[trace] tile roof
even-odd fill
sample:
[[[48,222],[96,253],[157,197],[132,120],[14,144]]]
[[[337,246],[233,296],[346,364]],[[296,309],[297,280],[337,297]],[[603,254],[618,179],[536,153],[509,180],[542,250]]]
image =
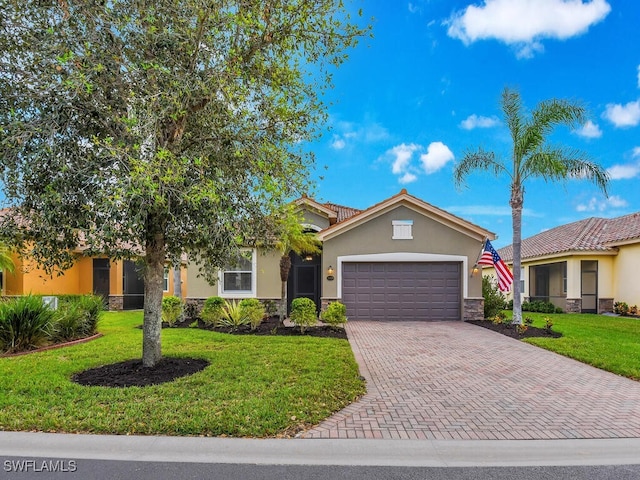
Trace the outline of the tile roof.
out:
[[[339,223],[350,218],[355,215],[361,213],[361,210],[341,205],[327,202],[322,205],[328,208],[333,211],[337,213],[337,223]]]
[[[610,219],[592,217],[548,230],[522,240],[522,249],[521,258],[525,259],[570,252],[593,251],[611,252],[615,251],[613,247],[618,244],[636,240],[640,243],[640,212]],[[513,261],[513,252],[512,245],[497,250],[504,261]]]

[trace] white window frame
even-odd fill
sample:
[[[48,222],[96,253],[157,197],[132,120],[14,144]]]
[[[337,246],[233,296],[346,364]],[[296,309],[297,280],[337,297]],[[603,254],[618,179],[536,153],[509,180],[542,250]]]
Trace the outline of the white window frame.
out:
[[[413,224],[413,220],[392,220],[393,233],[392,238],[394,240],[413,240],[412,230]]]
[[[163,292],[169,292],[169,267],[164,267],[163,276]]]
[[[232,271],[221,269],[218,274],[218,295],[222,298],[256,298],[257,294],[257,254],[255,249],[245,248],[247,249],[241,249],[242,252],[251,252],[251,290],[224,290],[224,273]]]

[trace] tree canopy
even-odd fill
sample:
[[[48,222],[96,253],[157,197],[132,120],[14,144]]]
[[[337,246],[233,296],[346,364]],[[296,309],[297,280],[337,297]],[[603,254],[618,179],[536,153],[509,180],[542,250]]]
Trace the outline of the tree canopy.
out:
[[[514,299],[513,316],[515,325],[522,322],[520,287],[521,265],[521,233],[522,211],[524,203],[525,181],[535,177],[553,181],[565,181],[569,179],[585,179],[591,181],[607,195],[608,175],[604,169],[592,160],[584,152],[563,146],[551,145],[548,141],[549,134],[558,126],[578,127],[587,120],[587,113],[584,107],[576,102],[560,99],[553,99],[540,102],[532,112],[526,112],[519,92],[505,87],[502,94],[501,103],[503,118],[511,134],[512,148],[510,158],[502,159],[496,153],[480,148],[474,151],[469,151],[456,166],[454,172],[454,180],[457,186],[461,186],[473,171],[481,170],[488,171],[496,176],[503,175],[509,179],[510,187],[510,204],[512,211],[513,249],[513,291]]]
[[[79,245],[87,255],[108,255],[111,259],[138,258],[144,264],[145,289],[145,341],[142,358],[148,367],[160,359],[159,333],[162,272],[166,260],[175,265],[186,251],[209,272],[231,256],[240,245],[265,236],[272,222],[262,221],[293,197],[307,190],[313,155],[304,150],[304,142],[316,135],[326,113],[321,94],[330,84],[331,69],[346,60],[345,52],[369,29],[354,22],[342,1],[326,0],[267,1],[249,0],[152,0],[114,0],[107,2],[64,0],[40,2],[0,0],[0,167],[7,203],[14,211],[0,220],[0,235],[49,270],[71,266]]]

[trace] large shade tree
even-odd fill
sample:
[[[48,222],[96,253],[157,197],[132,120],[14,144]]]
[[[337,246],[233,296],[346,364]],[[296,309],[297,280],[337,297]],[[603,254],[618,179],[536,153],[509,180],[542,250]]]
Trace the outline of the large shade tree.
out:
[[[38,1],[0,0],[0,170],[6,202],[14,211],[0,220],[0,234],[24,255],[28,255],[50,272],[71,267],[79,247],[85,255],[107,255],[113,259],[136,259],[141,265],[145,288],[143,340],[143,365],[152,367],[161,359],[160,331],[164,265],[179,265],[180,256],[186,252],[210,275],[252,239],[264,239],[271,221],[264,221],[291,198],[308,189],[307,177],[314,158],[304,151],[304,141],[313,137],[327,114],[320,96],[329,85],[332,69],[346,59],[345,53],[368,29],[352,19],[340,0],[182,0]]]
[[[512,148],[510,158],[500,158],[496,153],[481,148],[467,152],[454,169],[454,180],[457,186],[463,185],[467,177],[475,170],[488,171],[497,176],[506,176],[510,184],[510,205],[512,213],[513,249],[513,324],[522,324],[520,280],[521,272],[521,247],[522,215],[526,181],[531,178],[541,178],[547,181],[564,181],[570,179],[586,179],[591,181],[607,195],[608,175],[605,170],[582,152],[568,147],[551,145],[548,141],[548,137],[555,128],[561,125],[576,127],[583,124],[587,119],[587,113],[584,107],[575,102],[559,99],[553,99],[540,102],[532,112],[526,111],[519,92],[505,87],[501,99],[501,106],[504,120],[511,134]]]

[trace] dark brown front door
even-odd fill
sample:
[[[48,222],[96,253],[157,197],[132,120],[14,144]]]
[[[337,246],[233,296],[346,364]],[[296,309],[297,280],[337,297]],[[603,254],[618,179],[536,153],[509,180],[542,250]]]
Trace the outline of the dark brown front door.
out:
[[[343,263],[342,268],[342,299],[347,308],[348,320],[418,320],[427,321],[450,320],[461,320],[461,263],[427,262],[403,263]]]

